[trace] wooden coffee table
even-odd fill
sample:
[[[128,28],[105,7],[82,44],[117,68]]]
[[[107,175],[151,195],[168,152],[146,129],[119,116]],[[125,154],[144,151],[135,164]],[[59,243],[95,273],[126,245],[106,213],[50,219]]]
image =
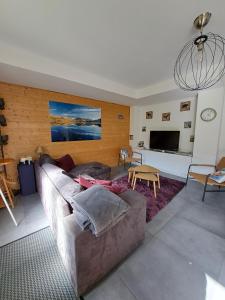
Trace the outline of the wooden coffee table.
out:
[[[134,167],[133,168],[132,184],[130,185],[134,186],[134,181],[137,174],[142,173],[147,173],[155,175],[157,177],[158,187],[160,190],[160,178],[159,176],[160,170],[156,168],[149,165],[143,165]],[[141,179],[140,177],[139,179]]]
[[[138,179],[142,179],[147,181],[148,183],[148,187],[149,185],[150,180],[153,183],[154,195],[156,199],[156,184],[154,183],[158,182],[158,178],[155,174],[151,173],[135,173],[134,178],[133,190],[135,190],[136,184],[136,180]]]

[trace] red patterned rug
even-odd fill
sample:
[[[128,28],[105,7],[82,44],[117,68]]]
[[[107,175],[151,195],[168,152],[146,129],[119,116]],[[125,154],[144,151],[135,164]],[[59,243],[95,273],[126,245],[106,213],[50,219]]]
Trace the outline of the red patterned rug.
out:
[[[152,184],[150,182],[150,188],[147,186],[147,182],[142,180],[141,182],[137,181],[135,190],[142,194],[148,199],[147,201],[146,218],[146,222],[150,222],[155,215],[172,200],[175,195],[183,188],[185,184],[183,182],[176,180],[167,178],[160,176],[160,182],[161,186],[160,191],[158,188],[157,191],[157,197],[155,198],[154,196]],[[125,176],[118,179],[113,182],[121,186],[126,190],[127,189],[131,189],[131,188],[127,181],[127,176]]]

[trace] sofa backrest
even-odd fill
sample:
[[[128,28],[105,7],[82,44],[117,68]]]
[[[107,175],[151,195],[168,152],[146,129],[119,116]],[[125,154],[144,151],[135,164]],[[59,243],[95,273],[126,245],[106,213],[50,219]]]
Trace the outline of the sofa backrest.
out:
[[[66,175],[64,171],[60,168],[57,166],[50,164],[47,163],[42,165],[42,169],[44,170],[52,184],[53,184],[63,198],[68,204],[72,204],[73,200],[73,197],[82,190],[81,186],[70,177]]]

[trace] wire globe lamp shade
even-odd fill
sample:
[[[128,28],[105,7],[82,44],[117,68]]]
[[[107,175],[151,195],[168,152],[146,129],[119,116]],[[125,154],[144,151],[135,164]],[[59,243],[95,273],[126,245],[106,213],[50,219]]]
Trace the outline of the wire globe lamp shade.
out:
[[[206,89],[214,85],[221,79],[225,72],[225,39],[219,35],[212,33],[202,34],[196,38],[194,38],[186,44],[179,54],[175,64],[174,71],[174,78],[176,83],[181,89],[193,91],[198,90]]]

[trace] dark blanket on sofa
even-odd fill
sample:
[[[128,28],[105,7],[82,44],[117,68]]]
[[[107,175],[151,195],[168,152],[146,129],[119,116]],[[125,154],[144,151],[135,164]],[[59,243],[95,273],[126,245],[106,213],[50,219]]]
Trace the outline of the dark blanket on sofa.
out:
[[[108,179],[110,178],[111,168],[108,166],[98,162],[91,162],[89,163],[79,165],[72,169],[69,173],[73,175],[75,179],[75,177],[79,177],[79,175],[83,175],[86,174],[92,176],[93,178],[100,179]]]

